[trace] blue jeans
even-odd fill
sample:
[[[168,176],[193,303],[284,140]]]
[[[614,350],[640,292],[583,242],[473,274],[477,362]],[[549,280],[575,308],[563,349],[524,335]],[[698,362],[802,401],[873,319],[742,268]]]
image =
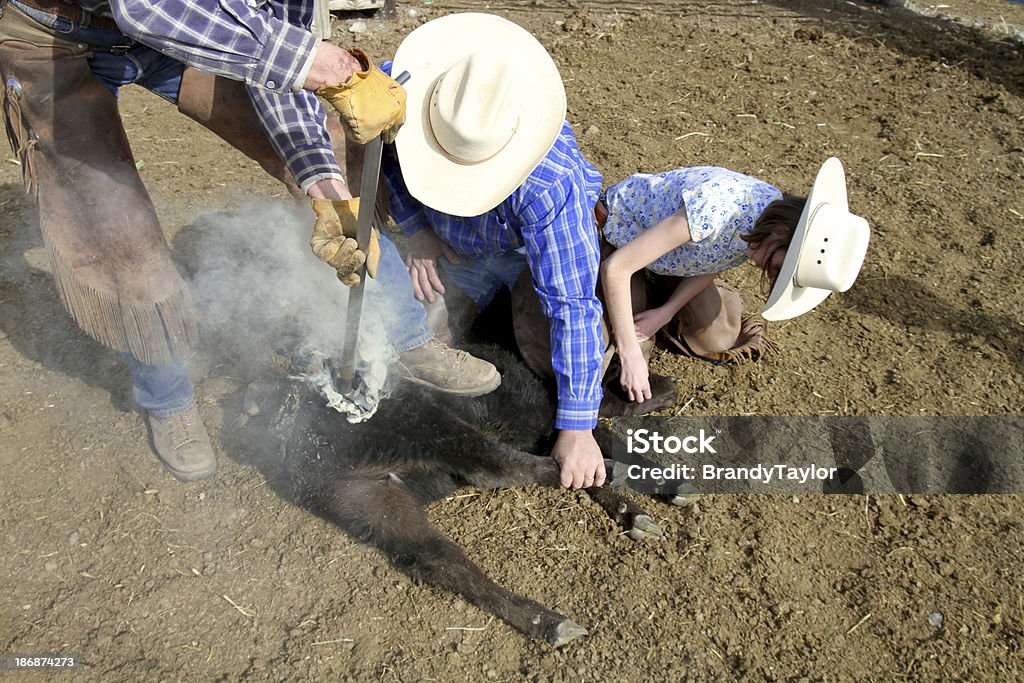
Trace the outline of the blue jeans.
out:
[[[444,258],[438,260],[445,272],[460,289],[465,292],[482,310],[492,301],[503,285],[511,289],[528,265],[524,248],[517,250],[486,257],[479,257],[456,264]]]
[[[366,280],[363,306],[364,316],[370,312],[380,313],[391,345],[397,353],[401,353],[425,344],[434,336],[427,324],[424,306],[412,295],[412,283],[407,269],[396,247],[385,235],[380,234],[381,257],[376,278]]]
[[[109,47],[111,52],[96,51],[88,61],[93,74],[116,97],[121,86],[133,83],[143,86],[173,104],[177,103],[181,80],[185,65],[129,38],[118,30],[89,27],[90,14],[85,13],[85,19],[80,25],[66,18],[34,9],[15,0],[10,0],[20,11],[54,32],[70,40],[98,47]]]
[[[9,0],[20,11],[51,30],[71,40],[99,48],[108,47],[110,51],[96,50],[88,60],[93,76],[116,97],[121,86],[134,83],[144,87],[173,104],[177,103],[185,65],[150,48],[135,42],[117,30],[90,27],[89,15],[79,24],[62,17],[37,10],[14,0]],[[404,262],[392,242],[381,234],[381,258],[376,279],[367,279],[364,310],[381,314],[392,346],[400,353],[424,344],[432,338],[422,305],[412,296],[412,285]],[[132,395],[139,407],[157,416],[170,416],[184,411],[194,406],[194,387],[189,378],[188,367],[182,358],[168,365],[147,365],[127,354],[122,355],[133,378]]]

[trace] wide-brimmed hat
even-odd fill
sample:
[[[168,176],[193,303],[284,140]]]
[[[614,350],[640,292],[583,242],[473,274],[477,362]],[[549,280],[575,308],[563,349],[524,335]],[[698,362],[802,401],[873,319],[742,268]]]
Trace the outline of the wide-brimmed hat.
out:
[[[763,321],[752,315],[744,315],[742,298],[739,293],[718,280],[706,287],[689,301],[662,331],[665,338],[684,354],[716,362],[741,362],[745,360],[757,360],[767,353],[776,350],[776,345],[766,337]]]
[[[863,264],[870,235],[870,227],[865,219],[849,212],[844,169],[839,159],[832,157],[825,161],[818,173],[785,256],[779,275],[761,312],[765,320],[783,320],[793,318],[811,310],[823,301],[833,292],[845,292],[852,286]]]
[[[458,13],[432,20],[410,33],[399,46],[393,61],[392,74],[408,71],[411,77],[404,85],[407,96],[407,120],[395,139],[404,181],[411,195],[430,208],[456,216],[474,216],[487,212],[502,202],[527,178],[554,145],[566,115],[565,91],[557,67],[543,46],[527,30],[501,17],[479,13]]]

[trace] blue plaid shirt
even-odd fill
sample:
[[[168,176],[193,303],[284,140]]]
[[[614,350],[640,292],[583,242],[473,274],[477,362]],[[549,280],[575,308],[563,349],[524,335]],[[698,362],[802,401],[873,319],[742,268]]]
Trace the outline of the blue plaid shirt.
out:
[[[482,215],[468,218],[447,215],[426,207],[408,193],[393,146],[389,144],[383,167],[394,219],[407,235],[430,228],[461,257],[479,257],[524,248],[542,307],[551,324],[552,361],[558,387],[557,429],[585,430],[595,428],[602,395],[601,380],[603,345],[600,322],[603,312],[596,295],[599,249],[593,208],[600,192],[601,175],[582,155],[567,121],[552,149],[520,187],[494,209]]]
[[[318,40],[310,30],[314,0],[75,0],[76,4],[95,14],[113,17],[127,36],[197,69],[245,82],[261,122],[275,148],[303,190],[317,180],[343,177],[336,162],[324,122],[324,111],[313,93],[301,89],[311,63]]]

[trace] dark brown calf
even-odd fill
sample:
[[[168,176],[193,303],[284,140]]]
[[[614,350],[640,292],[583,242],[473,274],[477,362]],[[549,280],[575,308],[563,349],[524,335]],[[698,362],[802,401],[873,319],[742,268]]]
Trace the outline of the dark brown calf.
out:
[[[415,384],[400,384],[370,421],[353,426],[326,405],[320,396],[298,382],[283,385],[271,405],[265,406],[251,427],[270,428],[281,441],[281,454],[297,500],[331,520],[355,538],[381,550],[403,572],[426,583],[456,593],[532,637],[559,647],[587,633],[582,626],[534,601],[511,592],[492,582],[457,546],[428,521],[423,505],[451,494],[459,487],[497,488],[528,485],[559,486],[559,469],[551,457],[532,454],[548,452],[554,409],[547,390],[519,361],[493,351],[489,355],[503,373],[503,384],[491,395],[471,399],[440,395]],[[654,521],[633,504],[607,487],[595,491],[595,497],[632,536],[661,535]],[[623,480],[621,463],[606,460],[611,485]],[[686,502],[676,489],[657,491],[679,504]]]

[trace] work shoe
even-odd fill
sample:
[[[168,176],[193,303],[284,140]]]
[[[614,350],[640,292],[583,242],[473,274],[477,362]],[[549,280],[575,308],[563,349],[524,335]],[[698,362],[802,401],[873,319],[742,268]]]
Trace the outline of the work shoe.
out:
[[[200,418],[197,407],[193,406],[186,411],[167,417],[160,417],[148,414],[148,421],[156,454],[170,473],[179,480],[188,482],[201,480],[212,476],[216,470],[216,461],[208,433]]]
[[[424,345],[402,353],[396,363],[400,375],[418,383],[423,384],[447,393],[469,396],[478,396],[491,392],[499,386],[501,377],[494,365],[486,361],[477,358],[464,351],[452,348],[436,339],[432,339]]]

